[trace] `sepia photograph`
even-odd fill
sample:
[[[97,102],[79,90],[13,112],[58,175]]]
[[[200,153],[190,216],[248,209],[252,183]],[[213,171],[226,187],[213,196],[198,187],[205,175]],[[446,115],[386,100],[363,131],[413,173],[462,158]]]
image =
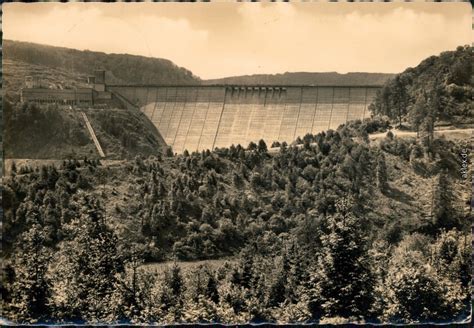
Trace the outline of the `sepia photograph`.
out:
[[[1,325],[179,325],[292,326],[453,324],[463,328],[472,325],[472,217],[474,117],[473,12],[470,2],[331,3],[327,2],[223,2],[100,3],[92,2],[3,3],[2,10],[2,218]]]

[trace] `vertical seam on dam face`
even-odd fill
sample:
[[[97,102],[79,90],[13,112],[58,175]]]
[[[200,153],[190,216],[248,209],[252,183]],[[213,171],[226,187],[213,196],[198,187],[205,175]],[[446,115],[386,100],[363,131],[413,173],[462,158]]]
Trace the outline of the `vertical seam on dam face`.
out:
[[[329,131],[331,124],[332,117],[334,106],[334,100],[335,90],[333,86],[332,91],[332,97],[331,108],[328,124],[328,128],[327,128]]]
[[[280,133],[283,120],[286,108],[286,102],[282,97],[280,89],[278,92],[278,104],[279,106],[277,108],[281,109],[280,112],[278,123],[278,129],[275,134],[275,138],[274,139],[278,141],[281,140],[280,137]]]
[[[216,140],[219,133],[220,126],[223,113],[225,108],[227,95],[227,88],[225,88],[224,94],[224,98],[221,112],[219,118],[216,132],[214,138],[212,146],[211,151],[214,150]]]
[[[163,103],[163,108],[159,123],[159,128],[162,128],[163,132],[162,130],[161,132],[164,140],[166,137],[166,133],[167,133],[166,129],[165,129],[161,127],[163,123],[165,123],[164,119],[166,115],[167,108],[169,107],[168,104],[168,100],[169,88],[166,88],[166,94]]]
[[[173,142],[173,146],[175,145],[176,141],[176,137],[178,133],[180,127],[182,123],[182,119],[184,112],[184,111],[186,107],[186,96],[184,99],[183,106],[183,110],[181,110],[179,121],[177,126],[176,131],[174,135]]]
[[[142,106],[142,104],[140,104],[140,107],[146,105],[148,102],[149,93],[149,89],[150,88],[146,87],[146,93],[145,102]]]
[[[319,91],[319,87],[317,87],[316,90],[315,105],[314,109],[312,122],[311,131],[310,133],[313,133],[314,129],[314,125],[316,118],[316,114],[318,109]]]
[[[303,88],[300,88],[300,98],[298,112],[295,127],[293,135],[293,140],[296,140],[296,134],[300,117],[302,102],[303,104]]]
[[[178,88],[175,88],[176,92],[175,93],[173,104],[170,115],[169,114],[169,119],[167,127],[166,134],[168,136],[170,132],[170,128],[174,112],[175,112],[177,105]]]
[[[264,133],[266,125],[267,117],[267,116],[269,113],[267,105],[267,98],[269,90],[268,88],[265,88],[265,93],[263,105],[264,115],[265,118],[262,125],[261,130],[261,134],[263,140],[264,137]]]
[[[151,120],[153,124],[154,115],[155,115],[156,108],[158,101],[158,90],[155,95],[154,100],[153,112],[151,116]]]
[[[287,101],[284,102],[284,107],[282,112],[282,116],[281,117],[279,130],[277,139],[280,140],[281,140],[281,132],[283,124],[283,119],[284,119],[287,108]],[[279,93],[279,97],[281,97],[281,90]],[[286,101],[286,96],[285,99]]]
[[[349,91],[347,105],[347,109],[345,117],[345,123],[347,123],[348,119],[350,106],[351,100],[351,88],[349,87],[348,89]]]
[[[193,112],[191,116],[191,119],[187,129],[183,146],[183,151],[186,149],[189,151],[190,150],[186,148],[189,132],[193,121],[196,110],[198,97],[199,90],[196,90],[196,94],[194,103]],[[198,145],[199,147],[199,143],[198,141]],[[202,131],[201,134],[202,136]],[[193,151],[192,149],[191,152]]]
[[[248,110],[248,121],[247,121],[245,133],[243,135],[242,143],[244,143],[244,147],[248,145],[250,141],[249,140],[248,141],[250,132],[252,120],[255,118],[253,116],[254,112],[254,108],[250,104],[249,108],[244,108],[244,115],[246,110],[247,112]],[[252,89],[250,99],[251,97],[252,100],[255,95],[255,90],[253,90]],[[255,105],[258,109],[258,99]],[[259,91],[258,97],[260,97],[260,93]]]
[[[208,118],[211,101],[211,89],[209,89],[207,95],[207,105],[205,118],[203,123],[201,129],[196,147],[196,151],[198,151],[200,147],[202,137],[204,129],[205,123],[206,122]],[[217,131],[215,135],[217,136]]]
[[[365,88],[365,96],[364,107],[362,119],[365,119],[365,114],[367,107],[368,109],[367,98],[368,92],[368,88]]]
[[[164,88],[165,90],[165,95],[163,103],[163,111],[161,117],[160,115],[160,119],[157,123],[157,129],[160,126],[164,115],[164,110],[165,112],[166,107],[168,92],[168,88]],[[160,134],[162,134],[163,139],[165,139],[165,135],[164,137],[162,133],[160,130]],[[158,95],[157,93],[157,97],[158,99]]]
[[[186,149],[190,151],[228,147],[232,144],[241,144],[244,148],[251,142],[258,142],[261,138],[268,144],[275,141],[291,143],[298,137],[303,137],[308,133],[315,134],[326,129],[336,129],[338,125],[348,121],[365,117],[369,103],[375,95],[376,86],[269,86],[188,86],[116,86],[113,91],[126,101],[136,96],[135,101],[155,126],[167,144],[173,147],[174,152],[180,153]]]

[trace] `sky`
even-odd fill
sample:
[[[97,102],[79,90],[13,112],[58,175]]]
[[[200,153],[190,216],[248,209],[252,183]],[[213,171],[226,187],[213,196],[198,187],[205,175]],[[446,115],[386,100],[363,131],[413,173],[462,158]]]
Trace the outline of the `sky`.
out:
[[[5,39],[33,42],[57,46],[110,53],[124,53],[169,59],[179,66],[189,69],[196,75],[204,79],[251,74],[271,74],[289,72],[373,72],[398,73],[409,67],[415,66],[426,57],[448,50],[453,50],[458,46],[472,43],[472,15],[469,3],[286,3],[121,3],[3,3],[2,27]]]

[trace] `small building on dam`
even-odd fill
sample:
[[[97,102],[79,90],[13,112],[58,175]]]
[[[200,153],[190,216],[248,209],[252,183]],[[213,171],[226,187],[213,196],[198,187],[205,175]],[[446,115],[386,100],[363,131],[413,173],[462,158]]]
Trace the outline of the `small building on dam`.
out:
[[[43,104],[57,104],[84,107],[92,106],[96,103],[104,102],[111,99],[111,93],[105,90],[105,70],[96,70],[94,76],[88,76],[87,87],[79,88],[64,88],[60,85],[55,85],[55,88],[47,87],[41,84],[41,81],[30,76],[26,78],[25,87],[21,91],[20,96],[21,102],[31,102]]]

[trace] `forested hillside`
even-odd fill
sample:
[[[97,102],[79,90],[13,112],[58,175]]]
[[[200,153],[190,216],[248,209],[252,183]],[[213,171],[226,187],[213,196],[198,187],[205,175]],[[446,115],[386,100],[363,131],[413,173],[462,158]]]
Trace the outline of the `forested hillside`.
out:
[[[66,161],[59,167],[44,167],[36,171],[19,168],[5,180],[3,234],[6,273],[2,287],[4,317],[23,322],[52,320],[82,322],[251,322],[403,322],[461,320],[469,314],[471,255],[468,212],[464,210],[469,198],[468,180],[462,180],[458,171],[461,150],[468,146],[467,142],[436,139],[430,149],[413,139],[399,139],[390,134],[380,142],[368,142],[366,124],[357,129],[342,127],[337,131],[304,136],[302,147],[281,147],[278,153],[270,155],[264,142],[206,152],[164,157],[137,158],[119,167],[102,167],[98,162]],[[172,259],[185,260],[224,257],[233,259],[217,267],[202,266],[184,272],[177,263],[163,272],[155,272],[141,263]]]
[[[383,85],[389,78],[393,77],[393,74],[377,73],[362,73],[356,72],[344,74],[333,72],[316,73],[306,72],[287,72],[282,74],[260,74],[241,76],[229,77],[218,79],[206,80],[202,83],[209,84],[243,84],[258,85],[262,84],[279,85],[326,85],[349,86]]]
[[[179,67],[169,60],[124,54],[107,54],[100,52],[78,50],[10,40],[3,40],[3,59],[23,62],[35,65],[45,66],[54,69],[62,69],[71,72],[87,75],[93,74],[94,69],[104,69],[108,71],[107,80],[111,83],[150,84],[194,84],[198,83],[199,79],[186,69]]]
[[[432,135],[434,127],[439,124],[474,124],[474,109],[472,105],[472,99],[474,95],[474,79],[472,65],[474,59],[472,46],[464,46],[452,51],[443,52],[438,56],[432,56],[424,60],[416,67],[407,69],[387,82],[377,96],[371,109],[375,114],[388,116],[398,122],[408,124],[413,130],[422,131]]]
[[[74,109],[60,108],[55,105],[44,105],[12,103],[4,100],[3,112],[4,142],[4,158],[45,159],[88,158],[93,159],[98,158],[97,150],[85,125],[80,111]],[[157,130],[144,114],[138,111],[132,111],[120,109],[82,109],[86,113],[105,152],[108,159],[131,159],[139,154],[143,156],[156,155],[162,153],[165,143]]]

